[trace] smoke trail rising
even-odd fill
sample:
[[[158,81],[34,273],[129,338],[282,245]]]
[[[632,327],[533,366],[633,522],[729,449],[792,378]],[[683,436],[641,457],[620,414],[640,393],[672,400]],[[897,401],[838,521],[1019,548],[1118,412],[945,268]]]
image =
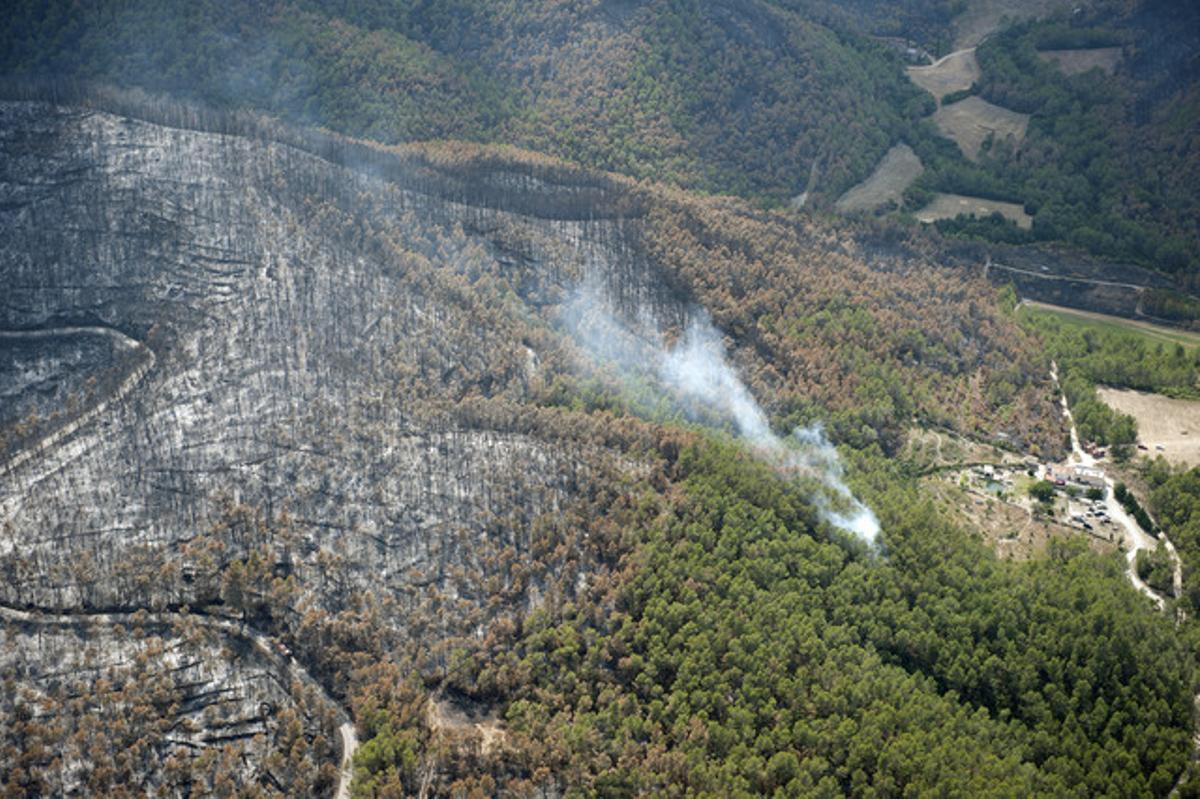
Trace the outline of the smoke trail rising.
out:
[[[614,365],[623,375],[653,378],[667,388],[675,405],[694,419],[714,415],[731,423],[740,437],[754,445],[762,455],[784,469],[814,478],[824,490],[812,499],[825,520],[874,546],[880,525],[872,511],[854,496],[844,481],[844,469],[837,452],[819,425],[796,429],[789,438],[781,438],[771,430],[767,417],[728,362],[721,337],[705,316],[694,317],[680,340],[672,347],[665,346],[655,321],[643,313],[637,327],[650,332],[639,334],[620,320],[595,286],[583,285],[565,306],[561,319],[574,338],[594,359]]]

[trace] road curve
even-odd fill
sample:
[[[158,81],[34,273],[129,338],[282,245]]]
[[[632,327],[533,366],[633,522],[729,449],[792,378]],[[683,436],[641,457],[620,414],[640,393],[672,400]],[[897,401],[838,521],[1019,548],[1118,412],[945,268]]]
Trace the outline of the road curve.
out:
[[[234,619],[201,612],[191,613],[142,611],[113,613],[103,612],[90,613],[84,612],[67,613],[47,611],[26,610],[0,605],[0,619],[16,622],[55,626],[76,624],[82,619],[103,624],[135,624],[140,620],[163,624],[185,619],[203,624],[236,638],[250,641],[268,660],[284,670],[289,677],[314,690],[333,711],[339,722],[338,730],[342,748],[338,781],[335,793],[336,799],[349,799],[353,756],[358,746],[356,731],[353,723],[344,707],[291,656],[284,657],[280,654],[269,636]]]
[[[947,54],[927,65],[917,65],[909,68],[915,70],[928,70],[936,68],[940,66],[948,60],[965,53],[976,51],[976,45],[971,47],[960,49]]]
[[[29,446],[23,447],[7,458],[0,458],[0,466],[11,472],[36,455],[61,442],[105,412],[109,406],[127,396],[155,365],[156,357],[151,349],[144,344],[112,328],[97,326],[74,326],[49,329],[22,331],[0,330],[0,343],[8,341],[33,340],[76,335],[95,335],[110,338],[120,349],[137,352],[143,356],[143,361],[117,388],[112,395],[99,402],[75,419]]]

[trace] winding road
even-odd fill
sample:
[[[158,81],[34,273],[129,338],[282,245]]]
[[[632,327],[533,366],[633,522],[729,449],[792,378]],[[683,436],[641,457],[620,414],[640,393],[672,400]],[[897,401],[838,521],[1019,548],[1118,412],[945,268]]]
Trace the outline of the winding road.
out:
[[[112,394],[85,411],[80,416],[31,445],[20,449],[5,461],[0,461],[0,467],[11,473],[35,456],[46,452],[106,412],[111,405],[126,397],[155,365],[156,359],[153,351],[144,344],[112,328],[97,326],[74,326],[30,331],[0,331],[0,343],[85,335],[102,336],[111,339],[119,350],[138,353],[142,358],[141,362],[121,383]],[[313,689],[334,712],[339,722],[338,731],[342,752],[335,796],[339,799],[349,799],[353,757],[359,745],[354,724],[344,707],[290,655],[286,657],[280,654],[269,636],[230,618],[203,613],[145,612],[145,619],[166,625],[174,620],[186,618],[219,630],[232,637],[250,641],[259,652],[283,671],[287,676]],[[135,613],[71,613],[30,611],[0,605],[0,618],[15,622],[51,625],[72,625],[84,618],[104,624],[127,624],[135,622]]]

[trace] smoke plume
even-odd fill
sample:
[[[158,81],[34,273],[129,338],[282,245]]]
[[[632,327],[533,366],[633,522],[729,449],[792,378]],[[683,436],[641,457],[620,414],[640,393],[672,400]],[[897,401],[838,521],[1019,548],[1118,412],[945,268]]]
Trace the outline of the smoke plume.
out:
[[[705,315],[693,317],[683,336],[673,346],[667,347],[654,320],[644,313],[636,325],[642,334],[621,321],[596,287],[587,284],[577,291],[565,307],[561,318],[574,339],[597,361],[614,367],[624,376],[654,381],[663,388],[674,406],[694,420],[727,423],[765,458],[783,470],[813,479],[820,488],[812,500],[824,518],[835,526],[874,546],[880,526],[873,512],[854,496],[844,481],[844,468],[836,451],[819,424],[794,430],[790,437],[780,437],[773,432],[765,414],[728,362],[722,339]]]

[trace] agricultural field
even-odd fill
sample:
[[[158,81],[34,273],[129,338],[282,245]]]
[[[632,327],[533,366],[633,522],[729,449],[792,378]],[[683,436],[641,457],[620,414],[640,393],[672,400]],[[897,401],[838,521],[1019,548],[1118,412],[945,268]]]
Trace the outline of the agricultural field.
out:
[[[933,120],[941,132],[956,143],[967,159],[977,161],[984,142],[991,136],[998,141],[1011,137],[1016,144],[1024,139],[1030,116],[989,103],[976,95],[949,105],[940,107],[933,116]]]
[[[1123,47],[1105,47],[1103,48],[1052,50],[1039,51],[1038,56],[1046,61],[1054,63],[1065,75],[1076,75],[1097,68],[1110,75],[1114,73],[1123,56]]]
[[[960,215],[983,218],[997,212],[1016,223],[1022,229],[1030,229],[1032,225],[1032,218],[1019,204],[954,194],[938,193],[929,204],[915,213],[915,218],[924,223],[931,223],[941,219],[952,219]]]
[[[890,204],[899,204],[905,191],[925,169],[921,160],[907,144],[899,143],[890,149],[867,179],[851,188],[836,202],[835,207],[839,212],[848,213],[874,210]]]
[[[905,68],[906,73],[914,83],[934,96],[940,104],[943,97],[952,93],[968,89],[980,78],[981,72],[976,56],[974,47],[952,53],[927,66],[913,66]]]
[[[1147,447],[1145,454],[1151,457],[1161,455],[1174,465],[1200,466],[1200,401],[1170,398],[1165,396],[1125,389],[1098,387],[1097,392],[1101,400],[1117,411],[1134,416],[1137,422],[1140,442]]]
[[[1189,349],[1200,347],[1200,334],[1184,330],[1093,312],[1074,309],[1028,300],[1023,300],[1021,313],[1048,314],[1058,317],[1063,324],[1086,330],[1134,332],[1146,339],[1148,344],[1181,345]]]

